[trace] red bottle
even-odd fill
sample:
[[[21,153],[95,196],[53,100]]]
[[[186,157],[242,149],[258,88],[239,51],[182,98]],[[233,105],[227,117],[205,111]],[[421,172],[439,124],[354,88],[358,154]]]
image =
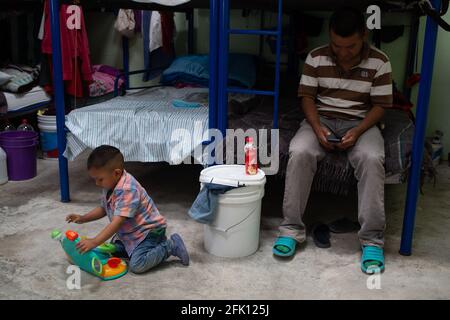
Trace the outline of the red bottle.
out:
[[[244,149],[245,151],[245,170],[247,175],[253,175],[257,174],[258,170],[257,157],[257,149],[253,142],[253,138],[251,137],[247,137],[246,140],[246,144]]]

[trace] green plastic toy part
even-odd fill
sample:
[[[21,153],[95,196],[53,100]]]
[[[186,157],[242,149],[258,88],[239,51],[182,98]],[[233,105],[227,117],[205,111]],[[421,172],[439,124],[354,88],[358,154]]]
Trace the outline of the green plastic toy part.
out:
[[[95,249],[93,250],[97,250],[102,253],[114,253],[116,250],[116,246],[114,244],[110,243],[104,243],[100,245]]]
[[[55,240],[60,239],[62,235],[61,231],[56,229],[55,229],[53,230],[52,230],[51,234],[51,238]]]
[[[101,275],[103,270],[103,267],[101,262],[98,258],[94,256],[91,261],[91,265],[93,272],[94,272],[98,275]]]

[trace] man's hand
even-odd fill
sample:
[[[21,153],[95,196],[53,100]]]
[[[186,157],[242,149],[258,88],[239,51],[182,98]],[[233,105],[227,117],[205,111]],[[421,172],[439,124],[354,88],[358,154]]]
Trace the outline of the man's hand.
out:
[[[319,126],[315,131],[317,137],[319,141],[319,142],[326,150],[331,151],[335,150],[335,149],[334,145],[329,142],[328,142],[327,138],[331,133],[328,128],[327,128],[323,126]]]
[[[79,241],[76,245],[76,247],[80,254],[83,254],[95,248],[100,244],[94,239],[86,239]]]
[[[350,129],[342,138],[341,143],[337,144],[337,147],[342,150],[345,150],[355,145],[357,141],[361,135],[361,132],[358,127],[357,127]]]
[[[83,218],[83,216],[78,214],[71,214],[66,217],[66,221],[69,223],[73,222],[74,223],[80,224],[84,223]]]

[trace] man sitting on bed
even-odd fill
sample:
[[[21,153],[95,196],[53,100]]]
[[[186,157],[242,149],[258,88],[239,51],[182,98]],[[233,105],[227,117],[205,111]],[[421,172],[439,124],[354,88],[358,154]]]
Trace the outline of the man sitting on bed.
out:
[[[358,217],[361,227],[358,234],[362,249],[361,268],[366,274],[384,270],[384,255],[383,251],[385,226],[384,187],[385,172],[384,165],[384,140],[377,125],[383,117],[384,109],[392,106],[392,90],[391,67],[388,57],[382,52],[367,43],[368,33],[363,15],[357,10],[350,8],[341,8],[332,14],[329,27],[330,43],[314,50],[307,57],[299,87],[298,96],[302,98],[302,106],[306,118],[290,143],[283,206],[284,219],[279,228],[279,235],[273,247],[273,253],[278,256],[292,256],[295,252],[297,243],[305,242],[305,226],[302,219],[309,196],[318,161],[322,160],[328,152],[345,151],[358,181]]]

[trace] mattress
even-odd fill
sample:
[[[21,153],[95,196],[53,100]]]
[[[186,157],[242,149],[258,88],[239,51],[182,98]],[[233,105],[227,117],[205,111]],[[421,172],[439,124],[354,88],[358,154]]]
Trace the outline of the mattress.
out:
[[[121,150],[126,161],[155,162],[167,162],[171,164],[179,164],[184,160],[193,156],[198,163],[204,163],[202,152],[202,142],[208,139],[207,131],[209,127],[208,88],[187,88],[177,89],[173,87],[158,87],[145,90],[122,97],[117,97],[105,102],[74,110],[66,116],[66,127],[70,131],[67,135],[67,145],[64,155],[71,161],[87,148],[94,148],[103,144],[113,145]],[[173,100],[199,103],[200,107],[174,107]],[[252,96],[238,95],[231,95],[230,99],[244,101]],[[200,150],[196,154],[194,150]]]
[[[41,87],[37,86],[28,92],[21,94],[16,94],[7,92],[3,92],[7,102],[8,108],[7,112],[14,112],[19,111],[22,109],[50,101],[51,98]]]

